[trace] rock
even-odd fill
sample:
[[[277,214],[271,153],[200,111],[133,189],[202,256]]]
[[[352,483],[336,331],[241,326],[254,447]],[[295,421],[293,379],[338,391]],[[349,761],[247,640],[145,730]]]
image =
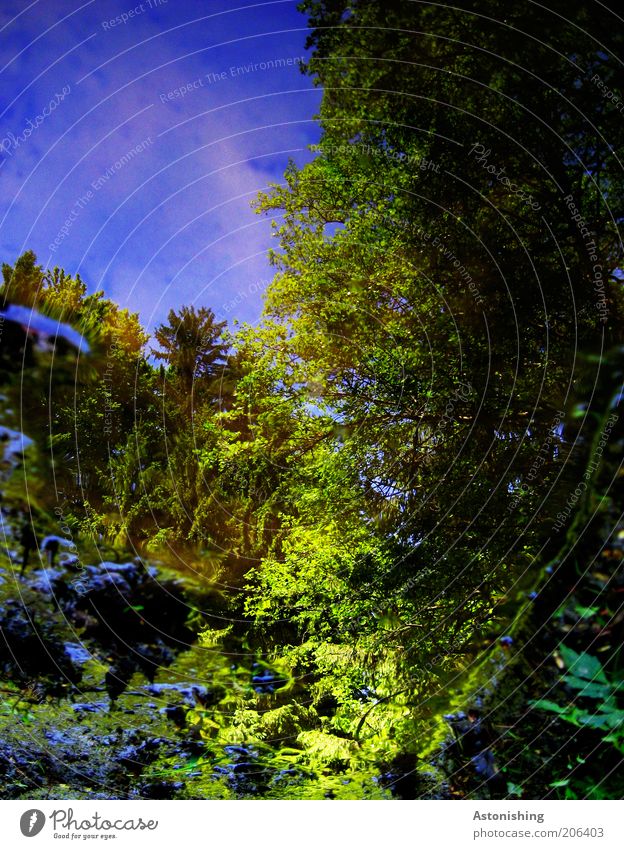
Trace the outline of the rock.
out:
[[[183,697],[184,701],[189,707],[193,707],[198,703],[204,705],[209,704],[209,692],[207,688],[199,685],[183,682],[176,684],[165,683],[161,684],[151,684],[146,688],[148,693],[157,696],[163,696],[169,693],[174,692]]]
[[[136,655],[136,663],[141,671],[146,677],[152,684],[159,669],[169,666],[174,661],[174,655],[172,651],[166,647],[161,640],[157,640],[154,644],[150,645],[144,644],[137,645],[135,649]]]
[[[76,555],[71,555],[66,553],[62,553],[59,557],[59,565],[64,568],[72,570],[76,567],[80,565],[80,558]]]
[[[186,724],[186,715],[188,711],[188,707],[181,704],[176,704],[174,705],[169,705],[162,709],[163,714],[170,720],[174,722],[178,728],[183,728]]]
[[[214,771],[222,774],[227,780],[231,789],[237,793],[246,794],[256,794],[265,790],[269,787],[272,777],[272,771],[258,762],[258,753],[253,747],[237,746],[224,746],[224,751],[232,758],[232,762],[222,767],[215,767]]]
[[[4,426],[0,426],[0,445],[3,445],[3,461],[10,466],[14,466],[23,459],[24,452],[35,443],[34,441],[21,432],[12,430]]]
[[[119,697],[127,688],[132,676],[136,670],[136,666],[129,658],[121,657],[116,663],[110,666],[105,675],[104,683],[111,702],[111,708]]]
[[[451,760],[459,759],[461,766],[453,765],[451,771],[458,774],[460,778],[468,763],[472,766],[473,778],[478,779],[481,784],[486,784],[492,797],[496,798],[500,792],[506,792],[506,782],[497,770],[493,753],[490,748],[491,734],[481,719],[478,711],[473,709],[467,713],[449,714],[444,717],[451,727],[455,735],[455,740],[448,750]],[[471,782],[470,776],[466,775],[466,781]]]
[[[116,572],[111,573],[103,572],[96,572],[87,580],[82,583],[85,588],[83,593],[86,599],[97,604],[100,601],[104,601],[107,606],[113,606],[118,607],[119,603],[114,594],[122,596],[125,603],[124,607],[128,605],[128,600],[132,592],[130,584],[125,579],[122,575]]]
[[[29,583],[32,589],[38,592],[47,594],[59,600],[64,601],[70,598],[72,594],[71,590],[66,581],[66,576],[63,570],[49,568],[47,569],[40,569],[32,573],[30,577]]]
[[[136,643],[146,646],[158,646],[156,655],[151,647],[147,652],[144,664],[168,665],[171,657],[166,646],[177,652],[194,641],[195,634],[186,626],[189,608],[183,592],[177,582],[155,580],[152,574],[143,565],[132,562],[118,564],[105,561],[98,566],[86,565],[80,575],[81,590],[74,603],[72,617],[88,614],[95,617],[98,624],[87,634],[103,642],[123,642],[131,646]]]
[[[46,550],[52,546],[63,547],[72,549],[76,549],[76,545],[73,540],[55,535],[49,535],[44,537],[41,543],[41,549]]]
[[[330,717],[334,715],[338,707],[338,701],[336,697],[330,694],[324,694],[315,704],[315,709],[318,715]]]
[[[34,610],[32,605],[25,604],[20,601],[10,600],[4,608],[0,608],[0,665],[4,667],[6,674],[22,680],[48,678],[59,682],[64,686],[78,683],[83,675],[65,652],[64,643],[54,634],[54,622],[39,619],[39,611]]]
[[[64,645],[64,652],[71,662],[78,666],[83,665],[92,659],[92,653],[81,644],[77,643],[66,642]]]
[[[157,781],[142,785],[139,792],[140,796],[145,799],[164,800],[172,799],[177,792],[183,788],[182,782]]]
[[[134,562],[130,562],[121,564],[105,561],[103,561],[98,568],[107,574],[114,574],[122,576],[129,586],[135,587],[141,582],[144,575],[143,570]]]
[[[6,799],[15,798],[26,790],[34,790],[42,786],[46,783],[51,765],[49,756],[42,752],[32,752],[33,747],[17,745],[5,740],[0,740],[0,774],[2,778],[2,797]]]
[[[121,766],[138,774],[149,764],[155,760],[158,756],[160,746],[167,742],[162,738],[153,738],[144,741],[139,746],[128,746],[121,750],[115,759]]]
[[[71,708],[77,713],[94,713],[106,711],[107,705],[105,702],[93,702],[89,703],[74,703]]]

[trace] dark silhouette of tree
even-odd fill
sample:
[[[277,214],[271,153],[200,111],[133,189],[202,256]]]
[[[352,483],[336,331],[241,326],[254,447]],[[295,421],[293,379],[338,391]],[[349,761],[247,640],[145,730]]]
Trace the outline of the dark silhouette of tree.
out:
[[[154,333],[160,349],[153,349],[155,358],[167,364],[166,374],[170,394],[176,403],[181,403],[185,409],[189,407],[196,408],[206,399],[207,393],[214,380],[218,378],[226,362],[227,345],[223,340],[223,333],[227,322],[217,322],[214,312],[208,308],[202,307],[197,310],[192,306],[183,306],[178,313],[172,309],[168,315],[168,324],[161,324]]]

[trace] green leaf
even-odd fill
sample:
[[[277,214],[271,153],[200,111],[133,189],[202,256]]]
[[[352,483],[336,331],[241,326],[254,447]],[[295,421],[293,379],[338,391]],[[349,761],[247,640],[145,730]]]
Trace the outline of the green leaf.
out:
[[[520,798],[522,795],[522,789],[523,788],[511,781],[507,781],[507,795],[516,797]]]
[[[556,703],[546,699],[541,699],[537,700],[532,700],[528,703],[539,709],[550,711],[560,715],[569,712],[569,706],[563,706],[556,704]]]
[[[607,679],[601,664],[599,660],[595,657],[586,653],[579,654],[565,645],[560,645],[559,650],[564,661],[569,670],[576,676],[588,680],[596,680],[600,682],[607,683]]]
[[[613,733],[604,737],[604,740],[613,744],[620,752],[624,753],[624,737],[620,734]]]
[[[581,691],[580,695],[588,698],[607,699],[611,693],[612,689],[609,684],[600,683],[579,678],[570,674],[564,676],[565,683],[572,688]]]
[[[606,729],[610,727],[609,718],[609,714],[591,714],[584,712],[579,712],[578,717],[578,724],[591,728],[602,729]]]
[[[603,715],[606,719],[606,724],[609,728],[620,729],[621,733],[624,733],[624,711],[616,709],[611,709],[605,710],[603,707]]]
[[[577,614],[577,615],[583,619],[590,618],[594,616],[600,610],[600,606],[589,606],[575,605],[574,610]]]

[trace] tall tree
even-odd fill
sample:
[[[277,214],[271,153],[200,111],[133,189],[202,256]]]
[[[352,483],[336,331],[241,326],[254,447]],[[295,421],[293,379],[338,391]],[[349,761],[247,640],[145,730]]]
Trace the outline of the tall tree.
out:
[[[37,258],[33,251],[27,251],[16,260],[14,267],[4,262],[2,268],[3,280],[2,293],[2,299],[30,306],[34,305],[41,296],[46,277],[42,267],[37,264]]]
[[[317,158],[304,168],[289,167],[284,181],[260,201],[261,212],[279,211],[277,276],[268,294],[267,314],[284,325],[291,358],[313,402],[337,422],[336,451],[353,458],[366,499],[368,518],[385,538],[400,544],[384,578],[389,608],[399,592],[412,600],[411,635],[427,624],[461,645],[492,614],[493,600],[526,569],[527,555],[537,548],[537,520],[546,535],[556,509],[542,503],[559,476],[576,474],[568,459],[574,431],[561,429],[562,411],[569,402],[579,344],[596,352],[621,339],[622,296],[618,273],[624,198],[617,150],[623,145],[624,126],[605,91],[618,91],[623,34],[608,11],[595,16],[584,2],[510,5],[499,0],[436,5],[310,0],[301,6],[310,16],[312,57],[307,68],[324,90],[321,112],[322,137]],[[454,616],[440,599],[454,600]]]
[[[176,400],[183,404],[185,408],[191,408],[205,398],[206,392],[211,382],[217,378],[226,362],[227,345],[222,338],[227,322],[217,322],[213,310],[203,307],[183,306],[178,313],[172,309],[168,315],[168,324],[161,324],[155,332],[155,338],[160,348],[152,350],[155,358],[164,362],[168,365],[167,382]]]

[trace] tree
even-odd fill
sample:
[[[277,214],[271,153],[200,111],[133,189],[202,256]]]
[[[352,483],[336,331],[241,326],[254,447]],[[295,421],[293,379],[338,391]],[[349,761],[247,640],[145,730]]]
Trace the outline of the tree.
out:
[[[168,315],[168,324],[161,324],[155,332],[155,337],[160,349],[153,349],[155,359],[164,361],[168,365],[167,380],[175,402],[183,405],[185,409],[191,409],[204,400],[212,382],[218,378],[226,360],[227,345],[223,340],[223,333],[227,322],[216,322],[215,315],[212,310],[202,307],[197,310],[192,306],[183,306],[179,313],[172,309]]]
[[[267,297],[267,316],[285,327],[285,343],[298,377],[316,406],[337,423],[327,443],[356,466],[366,505],[365,519],[383,541],[396,543],[393,560],[381,577],[390,609],[400,593],[404,620],[395,633],[398,640],[436,631],[436,640],[466,647],[491,617],[496,598],[522,573],[556,512],[556,504],[575,474],[568,458],[575,431],[561,424],[574,379],[577,346],[598,350],[621,340],[622,301],[618,273],[620,250],[618,227],[624,216],[621,170],[614,151],[622,145],[624,129],[615,109],[597,92],[596,79],[609,90],[617,88],[622,35],[607,13],[596,17],[585,4],[552,2],[545,6],[464,0],[459,6],[358,2],[310,0],[302,5],[310,16],[312,57],[307,68],[324,90],[321,112],[323,134],[316,159],[304,168],[288,167],[284,182],[262,198],[258,210],[282,216],[275,228],[281,249],[272,256],[278,272]],[[544,504],[558,477],[565,485]],[[267,351],[273,344],[273,329],[267,332]]]
[[[41,266],[37,265],[37,258],[33,251],[28,251],[18,258],[13,267],[6,263],[2,265],[3,282],[2,291],[2,300],[11,301],[28,306],[34,306],[41,295],[46,278]]]

